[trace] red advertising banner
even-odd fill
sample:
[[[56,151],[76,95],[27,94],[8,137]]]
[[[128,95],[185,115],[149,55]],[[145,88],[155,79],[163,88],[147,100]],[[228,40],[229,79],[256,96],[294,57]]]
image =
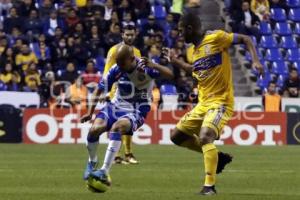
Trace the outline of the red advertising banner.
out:
[[[27,109],[24,111],[23,122],[23,139],[24,143],[51,143],[55,144],[66,143],[85,143],[86,139],[91,123],[80,123],[79,120],[80,114],[66,109],[48,110],[50,109]],[[246,145],[279,145],[286,144],[286,113],[247,112],[236,112],[229,124],[225,127],[220,139],[215,143],[221,145],[227,144]],[[172,144],[169,138],[172,131],[175,127],[180,118],[184,115],[185,111],[166,111],[162,112],[150,112],[144,124],[133,136],[133,142],[140,145],[153,144]],[[108,143],[107,135],[103,134],[100,139],[100,143]]]

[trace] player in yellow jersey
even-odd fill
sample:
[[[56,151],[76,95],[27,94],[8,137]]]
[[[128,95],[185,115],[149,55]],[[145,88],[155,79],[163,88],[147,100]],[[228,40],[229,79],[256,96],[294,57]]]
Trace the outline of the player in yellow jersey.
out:
[[[141,54],[140,50],[133,46],[136,36],[136,30],[135,26],[131,25],[125,25],[127,26],[123,27],[123,31],[122,36],[123,40],[122,42],[111,47],[109,51],[108,50],[107,58],[103,74],[106,75],[113,65],[114,66],[116,63],[116,58],[118,47],[125,43],[125,44],[133,47],[134,55],[136,57],[140,58]],[[133,156],[132,147],[132,137],[133,133],[129,133],[125,135],[122,135],[122,141],[124,149],[125,155],[125,156],[124,160],[121,156],[120,151],[119,153],[115,158],[115,163],[120,164],[126,164],[128,163],[133,164],[137,164],[138,162],[134,155]],[[111,100],[114,96],[116,91],[116,86],[114,85],[109,95],[109,96]]]
[[[187,13],[182,18],[180,25],[182,33],[187,43],[193,43],[194,47],[192,58],[192,65],[181,61],[175,58],[175,55],[171,56],[171,60],[174,65],[180,67],[192,75],[198,81],[199,99],[199,103],[179,121],[171,137],[172,142],[177,145],[187,148],[191,150],[203,153],[205,173],[205,180],[204,185],[200,193],[202,195],[216,195],[215,185],[216,179],[216,174],[222,172],[226,164],[230,163],[232,159],[231,155],[225,153],[219,152],[213,142],[219,138],[224,126],[232,116],[233,112],[234,97],[233,88],[231,63],[228,48],[233,44],[245,44],[251,54],[253,61],[253,67],[261,73],[263,73],[263,67],[259,61],[255,47],[248,36],[225,32],[221,30],[203,32],[201,28],[201,21],[198,15],[191,13]]]

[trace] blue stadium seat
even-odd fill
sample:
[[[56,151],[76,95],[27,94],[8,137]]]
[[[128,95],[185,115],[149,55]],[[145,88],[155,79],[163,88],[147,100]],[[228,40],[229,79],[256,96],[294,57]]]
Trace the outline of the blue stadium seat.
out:
[[[161,94],[164,95],[175,95],[177,94],[176,87],[174,85],[168,84],[164,84],[166,85],[162,85],[160,89]]]
[[[146,24],[148,19],[146,18],[141,18],[137,20],[137,27],[141,28],[143,26]]]
[[[293,8],[295,9],[290,9],[289,14],[289,19],[295,22],[300,22],[300,8]]]
[[[290,24],[283,22],[279,22],[281,23],[277,23],[275,26],[275,28],[274,32],[279,35],[282,36],[286,35],[290,35],[292,34],[292,30]]]
[[[272,34],[272,30],[270,24],[266,22],[261,22],[260,25],[260,33],[263,35],[271,35]]]
[[[248,50],[245,55],[245,59],[248,61],[252,61],[252,58]],[[257,49],[258,56],[261,61],[263,59],[263,55],[262,55],[261,51],[260,51]]]
[[[300,49],[290,49],[287,51],[286,60],[292,62],[300,61]]]
[[[277,87],[282,88],[283,87],[286,76],[280,75],[279,75],[276,83],[277,85]]]
[[[280,8],[274,8],[272,9],[271,10],[271,19],[275,21],[283,22],[286,21],[287,17],[284,9]]]
[[[300,23],[296,23],[295,25],[294,34],[299,35],[300,35]]]
[[[165,7],[161,5],[155,5],[151,7],[151,10],[156,19],[165,19],[167,14],[166,11]]]
[[[292,36],[285,36],[281,38],[281,47],[287,49],[291,49],[296,48],[298,47],[296,39]]]
[[[261,75],[258,79],[257,82],[257,86],[261,88],[260,89],[264,90],[263,89],[268,87],[269,82],[272,81],[272,77],[271,74],[267,73],[265,73],[263,77]]]
[[[265,48],[277,48],[278,44],[276,39],[274,38],[276,37],[270,36],[262,36],[260,43],[260,47]]]
[[[285,76],[288,75],[289,71],[288,72],[288,67],[286,65],[284,61],[277,61],[272,63],[271,73],[273,73],[277,75],[281,75]]]
[[[297,68],[300,75],[300,61],[297,61],[293,63],[293,67]]]
[[[282,55],[279,49],[269,49],[266,51],[265,60],[270,61],[281,61],[283,60]]]
[[[300,7],[300,0],[287,0],[287,5],[292,8],[296,8]]]

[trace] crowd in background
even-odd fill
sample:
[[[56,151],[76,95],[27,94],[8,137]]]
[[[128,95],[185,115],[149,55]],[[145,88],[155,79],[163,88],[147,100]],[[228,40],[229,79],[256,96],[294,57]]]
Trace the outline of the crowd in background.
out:
[[[37,92],[41,95],[41,106],[57,106],[78,105],[89,94],[101,79],[107,53],[110,47],[122,41],[122,30],[124,26],[131,25],[136,27],[136,39],[135,46],[141,50],[142,54],[158,62],[166,62],[160,59],[162,47],[169,47],[180,53],[181,57],[185,60],[185,51],[186,47],[179,33],[177,25],[184,1],[158,0],[147,1],[143,0],[87,0],[84,6],[77,5],[82,1],[62,0],[3,0],[0,6],[0,91],[14,91]],[[186,77],[185,73],[175,70],[176,78],[173,83],[183,95],[179,97],[179,101],[189,101],[189,93],[192,89],[193,84],[191,79]],[[164,8],[162,16],[153,15],[153,5],[160,5]],[[191,0],[186,3],[191,6],[197,6],[200,1]],[[160,87],[164,80],[156,82],[156,88]],[[173,11],[169,10],[173,6]]]

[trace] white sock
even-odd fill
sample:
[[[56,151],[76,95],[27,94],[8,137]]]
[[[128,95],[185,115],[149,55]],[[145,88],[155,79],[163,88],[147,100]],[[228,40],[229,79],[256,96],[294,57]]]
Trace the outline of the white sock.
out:
[[[121,134],[117,132],[111,132],[110,135],[110,141],[107,148],[103,164],[101,169],[104,170],[105,170],[106,173],[109,173],[111,167],[115,157],[119,150],[121,146]]]
[[[89,155],[89,162],[93,161],[94,162],[98,162],[97,151],[99,143],[98,141],[96,142],[87,142],[87,147]]]

